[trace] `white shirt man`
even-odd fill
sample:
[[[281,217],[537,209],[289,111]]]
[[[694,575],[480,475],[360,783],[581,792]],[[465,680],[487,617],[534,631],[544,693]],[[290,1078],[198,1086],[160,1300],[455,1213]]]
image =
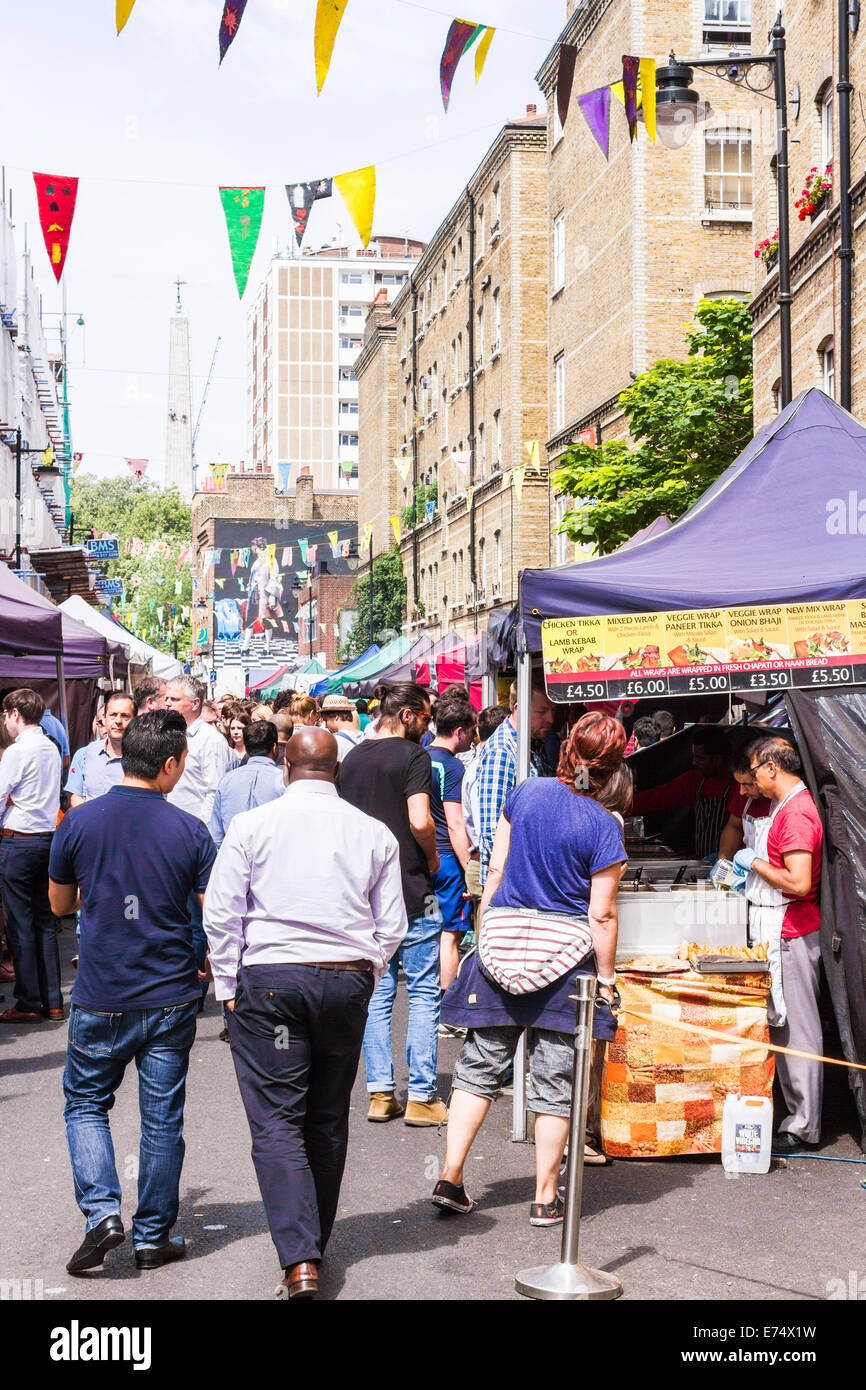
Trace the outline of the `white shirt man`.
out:
[[[52,833],[57,825],[61,771],[61,757],[55,744],[37,723],[21,726],[13,745],[6,750],[0,763],[0,823],[4,829],[22,834],[39,834]]]
[[[182,777],[167,798],[172,804],[208,823],[212,814],[217,789],[222,778],[235,762],[228,744],[216,727],[205,722],[201,715],[206,689],[205,684],[194,677],[187,676],[170,683],[165,693],[166,707],[177,709],[183,716],[187,726],[188,753]]]

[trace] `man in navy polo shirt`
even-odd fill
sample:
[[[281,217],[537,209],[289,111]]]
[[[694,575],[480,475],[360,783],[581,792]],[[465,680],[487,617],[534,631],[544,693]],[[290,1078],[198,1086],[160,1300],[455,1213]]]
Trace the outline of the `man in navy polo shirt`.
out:
[[[177,1216],[184,1143],[182,1136],[186,1077],[200,994],[188,905],[191,892],[201,904],[216,851],[204,823],[164,800],[183,773],[187,744],[185,722],[179,713],[161,709],[130,722],[122,739],[123,781],[103,795],[68,812],[54,838],[49,867],[49,890],[53,912],[68,915],[81,897],[80,965],[72,992],[64,1086],[66,1127],[77,1201],[86,1218],[85,1239],[66,1267],[74,1275],[102,1264],[106,1253],[124,1241],[120,1190],[107,1116],[127,1066],[134,1059],[139,1072],[139,1098],[142,1125],[137,1207],[132,1224],[136,1266],[150,1270],[185,1255],[184,1240],[169,1237]]]

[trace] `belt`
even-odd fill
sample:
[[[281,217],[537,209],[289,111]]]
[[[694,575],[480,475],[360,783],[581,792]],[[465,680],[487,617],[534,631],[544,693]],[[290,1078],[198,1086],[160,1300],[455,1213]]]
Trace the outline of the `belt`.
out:
[[[368,959],[361,959],[356,961],[340,962],[293,962],[292,964],[308,968],[314,968],[333,971],[356,971],[373,972],[373,963]]]
[[[23,832],[4,828],[2,831],[2,837],[19,838],[38,838],[49,837],[53,835],[54,831],[32,832]]]

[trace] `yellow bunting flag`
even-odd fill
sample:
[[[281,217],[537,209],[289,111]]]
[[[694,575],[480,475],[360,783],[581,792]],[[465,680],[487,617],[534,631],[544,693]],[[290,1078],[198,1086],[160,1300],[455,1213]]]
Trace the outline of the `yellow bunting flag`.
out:
[[[314,47],[317,84],[317,92],[320,94],[329,69],[336,35],[348,0],[318,0],[316,13],[314,37]]]
[[[333,553],[336,552],[338,541],[338,531],[335,530],[327,532],[327,537]]]
[[[617,99],[621,105],[625,106],[624,82],[621,80],[610,85],[610,91]],[[636,109],[641,110],[643,102],[641,86],[639,82],[637,89],[636,96]],[[653,107],[654,105],[654,88],[653,90]]]
[[[475,59],[475,81],[478,82],[482,73],[485,61],[495,33],[495,28],[487,26],[483,37],[476,50]]]
[[[475,488],[474,485],[469,485],[466,490],[466,500],[467,510],[471,508]]]
[[[525,448],[529,457],[529,466],[535,468],[539,468],[539,445],[537,440],[525,442]]]
[[[512,485],[517,494],[518,502],[520,502],[522,497],[522,492],[526,470],[526,465],[512,468]]]
[[[375,166],[371,165],[351,172],[335,175],[333,181],[341,194],[364,247],[368,246],[371,235],[376,191],[376,177]]]
[[[399,544],[401,539],[401,531],[399,514],[395,514],[390,519],[390,523],[392,527],[397,544]]]
[[[365,523],[360,549],[364,549],[369,542],[372,550],[373,523],[369,521]]]
[[[41,465],[44,467],[52,467],[54,463],[54,452],[52,447],[50,444],[41,455]]]
[[[647,133],[651,141],[655,144],[656,124],[656,62],[654,58],[641,58],[639,68],[642,105]]]
[[[116,26],[118,36],[125,26],[130,16],[136,0],[116,0]]]
[[[272,569],[275,564],[276,548],[276,544],[269,544],[267,547],[267,552],[269,561],[269,565]]]

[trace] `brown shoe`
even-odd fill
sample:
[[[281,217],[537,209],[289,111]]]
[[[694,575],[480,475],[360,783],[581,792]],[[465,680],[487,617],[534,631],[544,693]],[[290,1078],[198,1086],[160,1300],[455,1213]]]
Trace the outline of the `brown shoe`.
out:
[[[43,1018],[49,1021],[63,1021],[66,1017],[65,1012],[63,1007],[59,1007],[45,1010],[43,1010]]]
[[[441,1099],[436,1098],[427,1102],[408,1101],[406,1111],[404,1124],[415,1127],[436,1126],[447,1123],[448,1111],[447,1107]]]
[[[368,1121],[379,1122],[384,1122],[404,1114],[404,1107],[397,1099],[394,1091],[389,1092],[374,1092],[369,1094],[371,1102],[367,1117]]]
[[[312,1299],[318,1294],[318,1273],[317,1266],[311,1262],[303,1262],[287,1268],[281,1285],[286,1289],[286,1299]]]
[[[15,972],[13,967],[11,961],[0,963],[0,982],[8,983],[15,980]]]
[[[44,1021],[42,1013],[25,1012],[20,1010],[15,1007],[11,1007],[0,1013],[0,1023],[18,1024],[33,1023],[39,1023]]]

